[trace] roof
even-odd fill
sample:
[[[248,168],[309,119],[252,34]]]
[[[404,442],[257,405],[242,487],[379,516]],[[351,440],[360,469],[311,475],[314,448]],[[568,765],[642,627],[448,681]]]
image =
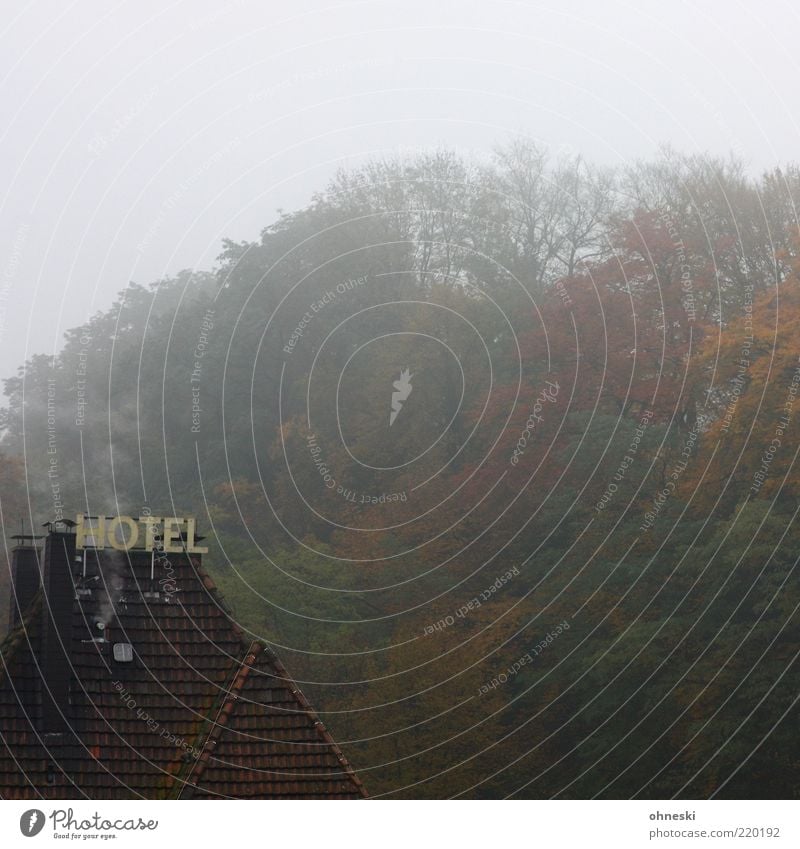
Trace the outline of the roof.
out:
[[[152,596],[150,553],[126,553],[113,585],[80,594],[72,601],[70,658],[72,669],[69,691],[69,730],[57,734],[42,731],[42,652],[45,601],[41,590],[21,622],[0,647],[0,798],[361,798],[367,795],[355,772],[273,652],[262,643],[247,638],[235,622],[197,556],[171,555],[173,592]],[[111,604],[114,610],[102,642],[93,638],[91,628],[99,606]],[[132,662],[116,662],[111,647],[120,641],[131,644],[134,654]]]

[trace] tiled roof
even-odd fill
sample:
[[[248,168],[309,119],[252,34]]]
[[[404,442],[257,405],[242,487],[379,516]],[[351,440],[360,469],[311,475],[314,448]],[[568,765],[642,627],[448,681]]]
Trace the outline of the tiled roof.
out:
[[[170,566],[176,592],[151,597],[151,556],[144,551],[120,555],[111,578],[107,570],[72,601],[71,678],[66,716],[70,730],[49,734],[42,726],[42,674],[40,665],[46,602],[41,592],[0,650],[0,796],[4,798],[360,798],[366,795],[363,786],[313,710],[270,649],[243,636],[196,556],[172,555]],[[133,662],[119,662],[113,659],[112,645],[127,642],[133,647]],[[101,611],[109,621],[101,642],[93,629]]]

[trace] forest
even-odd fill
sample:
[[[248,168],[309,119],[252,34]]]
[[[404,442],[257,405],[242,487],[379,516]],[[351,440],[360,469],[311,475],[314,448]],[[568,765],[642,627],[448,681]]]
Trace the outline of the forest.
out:
[[[7,382],[0,418],[0,503],[6,562],[12,535],[73,513],[195,516],[211,552],[204,559],[239,623],[278,653],[375,798],[784,798],[798,789],[797,723],[800,448],[800,168],[789,164],[756,176],[736,157],[688,156],[666,148],[654,159],[612,170],[521,138],[476,161],[444,148],[425,149],[339,172],[303,209],[279,213],[254,242],[224,241],[216,267],[121,286],[116,303],[67,333],[58,356],[35,355]],[[8,566],[0,568],[0,617],[8,610]]]

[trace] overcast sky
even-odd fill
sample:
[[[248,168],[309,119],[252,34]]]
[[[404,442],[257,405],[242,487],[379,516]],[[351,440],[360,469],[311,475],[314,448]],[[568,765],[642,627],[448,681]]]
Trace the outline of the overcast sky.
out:
[[[611,165],[650,155],[665,141],[684,151],[737,152],[755,171],[800,158],[798,100],[800,30],[797,5],[779,0],[739,3],[729,0],[594,2],[502,2],[498,0],[382,0],[330,4],[313,0],[236,0],[32,2],[7,4],[0,40],[0,162],[0,377],[8,377],[31,354],[57,351],[63,332],[109,304],[131,279],[144,285],[185,268],[212,268],[223,237],[251,241],[283,209],[303,206],[339,165],[355,165],[370,155],[441,143],[480,153],[516,133],[526,133],[557,150],[572,150]]]

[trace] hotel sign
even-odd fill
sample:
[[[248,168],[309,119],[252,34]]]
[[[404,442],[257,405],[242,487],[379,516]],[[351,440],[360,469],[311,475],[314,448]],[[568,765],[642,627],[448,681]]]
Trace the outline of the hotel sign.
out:
[[[196,520],[192,518],[147,516],[141,517],[122,516],[110,517],[88,517],[79,513],[76,518],[76,549],[110,547],[119,551],[126,551],[132,549],[156,550],[172,553],[205,554],[209,548],[196,545]]]

